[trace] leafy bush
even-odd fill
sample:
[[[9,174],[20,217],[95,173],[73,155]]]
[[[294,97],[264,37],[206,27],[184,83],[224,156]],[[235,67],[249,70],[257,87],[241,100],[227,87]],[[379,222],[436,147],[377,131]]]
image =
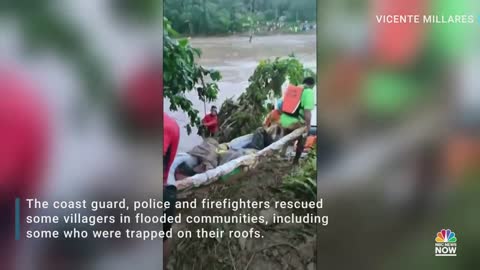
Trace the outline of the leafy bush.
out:
[[[295,197],[301,200],[309,200],[311,201],[316,200],[317,186],[316,177],[317,179],[317,166],[316,149],[314,148],[309,152],[307,157],[304,163],[302,163],[302,167],[295,171],[284,179],[284,183],[282,188],[284,192],[291,193]]]

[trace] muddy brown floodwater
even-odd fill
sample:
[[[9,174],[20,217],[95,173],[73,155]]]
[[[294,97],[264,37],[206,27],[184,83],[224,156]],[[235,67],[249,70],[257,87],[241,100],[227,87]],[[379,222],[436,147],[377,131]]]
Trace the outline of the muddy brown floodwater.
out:
[[[222,79],[219,84],[220,91],[217,99],[214,103],[206,104],[207,110],[212,105],[217,105],[219,108],[225,99],[232,97],[237,97],[245,90],[248,85],[248,79],[252,74],[259,61],[266,58],[285,57],[292,53],[298,57],[305,66],[314,70],[316,69],[316,34],[296,34],[292,35],[258,36],[253,38],[253,42],[249,44],[248,37],[235,36],[225,37],[191,38],[191,42],[193,46],[202,50],[202,56],[199,61],[205,67],[219,70],[222,75]],[[188,135],[184,127],[188,122],[187,116],[181,111],[173,112],[169,110],[169,102],[165,100],[165,111],[174,118],[181,127],[181,136],[179,150],[181,152],[187,151],[201,142],[201,138],[197,134],[197,129],[192,130],[192,134]],[[200,116],[203,117],[205,113],[204,104],[198,98],[193,91],[187,95],[193,103],[194,107],[200,111]]]

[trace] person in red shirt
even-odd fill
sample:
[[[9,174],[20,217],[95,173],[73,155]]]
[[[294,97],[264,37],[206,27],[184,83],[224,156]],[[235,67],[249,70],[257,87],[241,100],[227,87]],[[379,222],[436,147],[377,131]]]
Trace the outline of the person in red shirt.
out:
[[[163,125],[164,130],[163,135],[163,161],[164,165],[163,172],[163,182],[165,186],[175,185],[175,183],[168,183],[167,181],[170,168],[175,158],[178,149],[180,132],[179,131],[179,127],[177,123],[171,118],[168,115],[164,114],[163,119],[164,120]]]
[[[202,125],[201,132],[204,137],[214,137],[218,130],[218,121],[217,108],[216,106],[212,106],[209,114],[206,115],[202,120]]]

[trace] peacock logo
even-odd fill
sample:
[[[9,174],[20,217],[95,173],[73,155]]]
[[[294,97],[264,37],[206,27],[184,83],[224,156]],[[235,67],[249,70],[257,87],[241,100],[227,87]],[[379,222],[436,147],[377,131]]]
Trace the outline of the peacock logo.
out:
[[[441,231],[437,233],[435,240],[438,243],[456,243],[457,241],[457,239],[454,232],[453,232],[449,229],[442,229]]]

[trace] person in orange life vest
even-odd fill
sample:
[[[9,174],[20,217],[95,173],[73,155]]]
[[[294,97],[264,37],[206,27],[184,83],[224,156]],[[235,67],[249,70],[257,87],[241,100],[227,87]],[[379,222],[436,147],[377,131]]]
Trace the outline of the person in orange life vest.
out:
[[[268,104],[268,110],[269,112],[264,121],[264,127],[269,127],[275,124],[278,124],[280,120],[280,117],[281,113],[279,109],[275,109],[274,105],[272,104]]]
[[[218,121],[217,108],[216,106],[212,106],[209,114],[206,115],[202,120],[203,130],[205,137],[212,137],[217,133],[218,129]]]
[[[310,129],[311,125],[311,112],[315,106],[315,94],[313,88],[315,85],[315,81],[313,77],[308,77],[303,80],[303,86],[297,86],[289,85],[283,99],[282,108],[282,113],[280,119],[280,125],[284,130],[284,134],[286,135],[303,126],[306,127],[306,135]],[[304,149],[304,145],[306,136],[302,136],[298,139],[297,144],[296,153],[293,162],[294,164],[298,164],[301,155]],[[286,152],[286,148],[285,146],[282,152]]]
[[[28,197],[37,197],[37,193],[42,182],[42,176],[46,168],[49,149],[49,117],[46,105],[41,101],[41,97],[36,95],[31,84],[21,76],[10,70],[0,67],[0,196],[0,240],[0,256],[1,268],[6,270],[15,269],[16,246],[15,235],[15,199],[20,198],[20,214],[25,215],[28,210],[24,200]],[[21,230],[19,239],[23,239]]]

